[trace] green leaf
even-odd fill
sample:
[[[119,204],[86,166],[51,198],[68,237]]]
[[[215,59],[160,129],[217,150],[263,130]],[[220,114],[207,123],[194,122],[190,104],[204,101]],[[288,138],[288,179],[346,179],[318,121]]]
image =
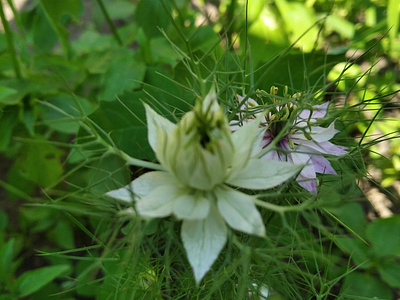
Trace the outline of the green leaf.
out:
[[[389,287],[381,281],[372,275],[368,273],[364,273],[352,272],[346,276],[340,293],[343,299],[364,299],[363,296],[367,299],[392,299],[392,293]]]
[[[400,288],[400,265],[397,261],[393,260],[387,260],[378,266],[378,270],[383,280],[388,283],[391,287],[398,288]]]
[[[64,249],[71,249],[75,247],[73,232],[71,227],[67,222],[63,221],[59,221],[55,227],[48,233],[50,238],[59,246]]]
[[[336,237],[335,242],[339,247],[343,251],[349,254],[352,260],[358,265],[365,269],[371,265],[370,256],[370,248],[366,245],[360,240],[356,238],[342,237]]]
[[[68,41],[69,33],[65,28],[66,20],[70,17],[77,18],[81,8],[81,0],[54,1],[52,0],[40,0],[42,7],[45,11],[50,24],[59,37],[64,50],[65,54],[70,55],[70,46]]]
[[[395,38],[398,34],[399,24],[399,18],[400,0],[390,0],[388,1],[387,14],[387,23],[389,30],[390,28],[389,35],[389,39],[392,44]]]
[[[17,90],[3,86],[0,86],[0,106],[1,104],[6,105],[14,105],[18,103],[20,99],[18,97],[14,97],[18,92]]]
[[[377,256],[381,257],[389,255],[400,256],[400,216],[398,215],[388,218],[380,219],[376,220],[368,225],[366,231],[367,236],[373,247],[373,250]]]
[[[107,133],[108,133],[118,148],[124,151],[129,155],[140,159],[145,158],[150,159],[154,159],[154,155],[147,141],[147,128],[144,107],[139,98],[146,96],[144,94],[135,92],[136,93],[125,93],[121,98],[121,102],[117,101],[107,102],[101,102],[98,110],[88,117]]]
[[[135,59],[133,52],[126,48],[122,48],[114,52],[114,57],[108,69],[102,78],[102,84],[103,88],[99,95],[99,100],[110,101],[117,99],[117,96],[123,94],[124,91],[131,91],[140,88],[145,75],[146,67],[144,63],[140,60]]]
[[[65,152],[49,144],[39,137],[36,137],[32,142],[24,144],[20,151],[20,155],[15,163],[18,167],[22,176],[36,183],[41,186],[46,187],[56,182],[63,173],[63,168],[61,164],[60,159]]]
[[[147,37],[150,39],[157,36],[161,36],[160,29],[165,29],[170,23],[170,18],[169,16],[170,12],[169,1],[161,0],[141,0],[137,5],[135,13],[135,20],[139,27],[142,27]],[[167,12],[164,7],[162,1],[164,3],[168,10]]]
[[[18,122],[18,108],[16,107],[6,107],[8,108],[3,108],[3,113],[0,117],[0,128],[2,128],[2,132],[0,135],[0,151],[5,151],[7,148],[10,142],[13,131]]]
[[[77,133],[79,127],[78,119],[88,115],[93,112],[95,108],[93,104],[88,101],[87,99],[79,97],[75,97],[75,101],[72,96],[63,94],[59,94],[57,97],[47,100],[46,103],[39,103],[42,113],[42,120],[48,127],[63,133]],[[80,108],[82,108],[82,112],[81,113]],[[78,120],[73,119],[77,118]],[[47,105],[50,104],[51,106]],[[61,110],[62,112],[58,111]]]
[[[12,269],[11,265],[14,258],[17,254],[15,250],[15,239],[11,239],[6,243],[0,246],[0,283],[2,280],[2,278],[6,278],[11,276],[13,275],[9,273]]]
[[[18,293],[20,297],[24,297],[30,295],[43,287],[47,284],[51,282],[56,278],[63,274],[65,272],[69,270],[70,266],[68,265],[57,265],[55,266],[51,266],[38,269],[26,272],[20,276],[17,280],[16,284],[18,288]]]
[[[365,237],[365,229],[367,225],[367,222],[364,211],[362,207],[359,203],[353,203],[347,203],[326,208],[327,210],[335,215],[344,225],[349,227],[351,231],[353,231],[362,237]],[[338,194],[337,197],[341,197]],[[328,193],[328,191],[325,192]]]
[[[8,218],[7,214],[3,211],[0,210],[0,231],[3,231],[6,227],[8,223]]]

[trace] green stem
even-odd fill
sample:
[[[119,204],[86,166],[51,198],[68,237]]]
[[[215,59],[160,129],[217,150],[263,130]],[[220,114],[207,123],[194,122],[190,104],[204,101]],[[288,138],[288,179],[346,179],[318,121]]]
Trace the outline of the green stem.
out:
[[[16,23],[20,34],[23,39],[24,39],[25,35],[24,28],[19,14],[17,10],[16,10],[12,0],[7,0],[7,2],[13,13],[14,19]],[[24,41],[25,43],[25,40]]]
[[[15,74],[18,79],[22,79],[20,68],[20,66],[17,59],[16,52],[14,47],[12,33],[9,26],[8,22],[6,19],[3,8],[3,3],[4,2],[0,1],[0,18],[2,22],[6,37],[7,43],[9,50],[10,55],[11,53],[11,58],[13,65]]]
[[[102,1],[103,0],[96,0],[110,28],[112,32],[114,37],[117,41],[120,46],[123,46],[123,44],[122,40],[119,35],[116,28],[109,15]],[[151,17],[150,15],[149,17]]]
[[[65,55],[68,60],[70,60],[72,56],[72,51],[68,40],[68,36],[65,33],[65,28],[61,27],[61,24],[56,20],[52,17],[51,13],[47,12],[49,8],[47,3],[46,5],[46,2],[40,1],[41,8],[42,8],[50,24],[60,40],[61,46]]]
[[[100,137],[98,135],[98,142],[100,143],[107,148],[108,151],[117,155],[126,160],[129,165],[132,165],[145,168],[162,171],[165,171],[165,169],[162,165],[134,158],[130,156],[124,152],[112,146],[105,141]]]
[[[267,209],[273,211],[282,215],[287,212],[294,211],[301,211],[307,209],[311,209],[315,208],[319,206],[319,204],[313,201],[308,201],[297,205],[289,206],[281,206],[266,202],[258,199],[254,197],[252,202],[258,206],[259,206]]]

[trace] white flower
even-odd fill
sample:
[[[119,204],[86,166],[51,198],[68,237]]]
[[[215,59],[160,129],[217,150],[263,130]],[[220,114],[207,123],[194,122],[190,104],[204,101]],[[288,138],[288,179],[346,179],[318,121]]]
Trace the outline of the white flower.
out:
[[[329,141],[337,132],[334,127],[334,123],[331,123],[329,127],[325,128],[314,125],[318,119],[324,118],[327,112],[328,103],[313,106],[312,110],[304,109],[300,113],[296,112],[297,107],[290,102],[281,106],[277,106],[273,111],[270,110],[265,116],[264,121],[261,126],[266,128],[262,139],[261,148],[265,148],[275,140],[284,126],[286,122],[290,122],[290,118],[291,114],[298,114],[291,125],[286,134],[277,141],[276,146],[278,149],[269,151],[262,158],[268,160],[286,161],[305,166],[296,178],[300,186],[309,191],[315,193],[317,192],[317,182],[316,173],[337,175],[330,163],[323,155],[329,155],[340,156],[345,154],[347,149],[346,147],[335,145]],[[247,111],[256,110],[256,114],[253,116],[248,112],[245,118],[240,119],[243,124],[254,122],[257,115],[262,107],[253,99],[250,98],[241,105],[241,111]],[[236,130],[238,126],[235,124],[231,125],[232,130]],[[271,94],[274,95],[275,88],[271,88]],[[238,96],[239,101],[243,101],[244,97]]]
[[[258,119],[240,128],[232,134],[227,119],[218,104],[215,92],[211,91],[202,102],[198,102],[193,110],[185,114],[179,124],[173,124],[146,105],[149,143],[165,171],[155,171],[144,174],[133,181],[126,187],[108,192],[107,195],[125,201],[136,200],[136,210],[142,216],[159,218],[173,215],[178,219],[182,220],[181,237],[197,282],[199,282],[210,268],[224,246],[227,238],[227,224],[233,229],[259,236],[265,235],[265,228],[261,216],[253,202],[253,197],[232,188],[232,186],[248,189],[266,189],[276,186],[293,176],[299,171],[299,167],[289,163],[263,160],[252,157],[253,144],[260,132]]]

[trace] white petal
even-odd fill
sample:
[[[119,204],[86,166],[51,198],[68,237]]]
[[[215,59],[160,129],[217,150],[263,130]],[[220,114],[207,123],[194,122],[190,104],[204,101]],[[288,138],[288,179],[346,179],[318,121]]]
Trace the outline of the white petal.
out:
[[[331,123],[329,127],[323,129],[315,132],[311,132],[311,136],[314,141],[319,142],[323,142],[328,141],[332,138],[333,138],[336,133],[336,131],[334,127],[334,123]]]
[[[183,194],[187,193],[187,191],[179,188],[174,185],[164,185],[155,189],[145,196],[137,200],[136,207],[140,215],[148,217],[165,217],[172,214],[175,200],[179,198]]]
[[[133,191],[135,195],[141,197],[145,196],[158,187],[164,185],[172,185],[177,184],[177,182],[172,175],[166,172],[158,171],[149,172],[142,175],[133,181],[131,183],[129,189]]]
[[[259,139],[256,139],[260,131],[258,129],[261,120],[261,116],[253,121],[247,123],[232,134],[232,142],[234,146],[235,151],[233,159],[232,168],[232,174],[244,167],[250,157],[252,151],[254,147],[254,142]]]
[[[148,105],[144,104],[146,112],[147,125],[148,129],[148,137],[149,143],[154,152],[156,152],[157,144],[160,139],[158,135],[161,134],[167,134],[171,133],[176,126],[175,124],[171,122],[167,119],[159,115]]]
[[[137,178],[129,184],[119,189],[109,191],[105,195],[127,202],[131,202],[134,198],[133,196],[143,197],[156,188],[162,185],[171,184],[175,184],[176,182],[170,174],[166,172],[155,171],[146,173]]]
[[[249,189],[266,189],[274,187],[282,183],[298,173],[303,166],[280,161],[260,159],[251,159],[243,169],[236,173],[236,176],[229,179],[226,183],[236,186]]]
[[[196,195],[185,194],[178,198],[174,203],[173,212],[176,217],[180,219],[191,220],[200,220],[206,218],[209,213],[210,207],[210,200],[206,198],[201,195]]]
[[[182,222],[181,236],[187,255],[190,264],[193,270],[196,282],[198,284],[207,272],[208,272],[220,253],[226,242],[227,236],[227,229],[223,220],[214,207],[212,208],[207,218],[202,220],[198,220],[190,221],[186,220]]]
[[[202,103],[202,111],[210,113],[219,111],[220,110],[220,106],[218,105],[217,96],[214,87],[212,87],[204,99]]]
[[[126,186],[119,189],[113,190],[110,191],[106,193],[106,195],[116,199],[124,201],[129,203],[134,199],[133,196],[132,190],[130,188],[130,184]]]
[[[214,192],[216,193],[218,209],[221,214],[230,227],[243,232],[260,236],[265,235],[265,228],[261,216],[252,200],[251,196],[229,188],[219,188]]]

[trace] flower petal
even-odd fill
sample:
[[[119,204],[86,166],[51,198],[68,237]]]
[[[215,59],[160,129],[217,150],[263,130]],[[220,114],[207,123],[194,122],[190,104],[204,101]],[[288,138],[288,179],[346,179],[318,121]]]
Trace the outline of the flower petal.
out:
[[[173,212],[175,216],[179,219],[192,220],[200,220],[206,218],[209,213],[210,207],[210,200],[206,198],[202,195],[197,195],[185,194],[178,198],[174,203]]]
[[[120,200],[126,202],[130,203],[134,198],[134,196],[130,184],[127,185],[127,186],[114,190],[112,190],[106,193],[107,196]]]
[[[216,189],[217,204],[219,211],[225,220],[232,228],[243,232],[260,236],[265,235],[265,228],[261,216],[252,200],[252,197],[248,195],[232,189],[225,187]]]
[[[184,189],[180,189],[174,185],[162,185],[149,193],[145,196],[137,200],[136,207],[140,215],[148,217],[165,217],[172,214],[175,201],[177,199],[184,194],[188,192]]]
[[[311,158],[312,163],[314,166],[314,168],[317,173],[326,174],[332,174],[337,175],[337,174],[333,168],[328,160],[322,156],[316,155],[312,155]]]
[[[302,141],[301,145],[296,149],[300,152],[311,153],[309,154],[316,153],[320,153],[338,156],[342,156],[342,155],[346,154],[347,147],[336,145],[328,141],[324,142],[317,143],[313,141]],[[294,143],[295,143],[299,142],[297,140],[293,139]]]
[[[312,139],[317,142],[323,142],[328,141],[332,138],[333,138],[336,133],[336,131],[334,127],[334,122],[333,122],[326,128],[324,128],[318,131],[312,131],[311,134]]]
[[[176,180],[169,173],[160,171],[152,171],[154,172],[149,172],[142,175],[130,183],[130,188],[137,196],[141,197],[145,196],[158,187],[164,185],[171,185],[178,184]]]
[[[129,184],[119,189],[108,191],[106,195],[126,202],[130,202],[134,200],[134,196],[143,197],[156,188],[162,185],[169,184],[176,184],[176,182],[172,176],[166,172],[156,171],[146,173],[137,178]]]
[[[236,186],[249,189],[266,189],[274,187],[282,183],[298,173],[303,166],[301,165],[296,165],[291,163],[272,160],[258,159],[251,159],[246,166],[235,174],[237,176],[228,179],[226,183]]]
[[[157,144],[160,140],[160,135],[167,135],[172,132],[176,125],[165,118],[156,113],[151,107],[146,104],[144,104],[146,112],[147,123],[148,131],[148,137],[149,143],[154,152],[157,152]]]
[[[198,284],[204,276],[210,269],[212,265],[215,261],[226,242],[227,236],[227,229],[223,220],[216,210],[216,208],[212,208],[206,219],[200,220],[194,220],[192,221],[186,220],[182,222],[181,236],[187,255],[190,264],[193,270],[196,282]]]
[[[232,141],[235,150],[233,159],[232,168],[232,175],[238,170],[242,169],[246,164],[249,159],[253,149],[254,149],[254,143],[258,141],[259,143],[258,135],[260,132],[258,128],[261,121],[261,116],[252,121],[247,123],[232,134]]]

